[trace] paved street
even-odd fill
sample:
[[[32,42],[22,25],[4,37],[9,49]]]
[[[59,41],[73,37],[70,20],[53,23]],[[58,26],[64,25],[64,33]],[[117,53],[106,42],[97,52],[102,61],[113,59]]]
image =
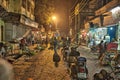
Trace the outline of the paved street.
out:
[[[30,60],[26,62],[22,62],[24,61],[22,57],[18,62],[14,64],[14,68],[16,73],[15,72],[16,78],[15,80],[27,80],[28,78],[32,78],[34,80],[70,80],[69,76],[67,72],[67,70],[65,66],[63,61],[60,61],[59,66],[58,68],[54,67],[54,64],[52,60],[53,52],[52,50],[48,50],[46,49],[45,51],[41,52],[35,56],[30,59]]]
[[[29,60],[24,62],[24,56],[19,59],[20,60],[15,63],[14,62],[15,76],[16,79],[14,80],[27,80],[28,78],[32,78],[34,80],[70,80],[69,73],[68,75],[67,69],[64,62],[61,60],[59,64],[59,67],[57,68],[55,67],[53,62],[52,60],[53,52],[54,54],[53,50],[49,50],[47,49],[43,51],[30,58]],[[87,58],[87,66],[89,73],[89,80],[92,80],[92,76],[97,72],[98,72],[103,68],[109,70],[111,70],[107,67],[104,67],[99,65],[97,58],[97,55],[89,52],[90,50],[87,48],[83,46],[81,46],[80,45],[79,50],[81,54],[81,56],[83,56]],[[60,55],[60,52],[59,53]]]

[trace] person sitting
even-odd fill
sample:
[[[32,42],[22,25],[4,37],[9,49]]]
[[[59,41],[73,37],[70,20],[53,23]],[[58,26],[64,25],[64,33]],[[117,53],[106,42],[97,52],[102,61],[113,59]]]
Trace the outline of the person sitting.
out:
[[[0,53],[1,57],[5,57],[6,52],[4,46],[4,45],[1,41],[0,46]]]

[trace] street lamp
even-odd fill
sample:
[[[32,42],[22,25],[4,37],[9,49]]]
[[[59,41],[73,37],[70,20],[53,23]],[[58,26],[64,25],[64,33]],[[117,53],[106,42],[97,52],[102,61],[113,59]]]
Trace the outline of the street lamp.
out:
[[[54,21],[56,25],[56,30],[57,28],[57,20],[56,16],[52,16],[52,20]]]
[[[57,17],[56,16],[52,16],[52,19],[55,23],[55,29],[56,27],[55,35],[56,37],[60,36],[60,35],[57,25]]]
[[[56,20],[56,16],[52,16],[52,19],[55,20]]]

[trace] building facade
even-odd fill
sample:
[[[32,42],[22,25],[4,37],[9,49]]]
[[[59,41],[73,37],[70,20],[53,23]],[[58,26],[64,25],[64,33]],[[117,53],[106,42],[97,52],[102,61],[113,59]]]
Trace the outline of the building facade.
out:
[[[97,28],[101,28],[113,26],[111,27],[115,28],[114,25],[115,27],[118,23],[120,19],[119,14],[120,10],[118,9],[120,5],[120,0],[87,0],[81,1],[83,0],[77,0],[77,1],[74,6],[72,10],[71,8],[71,13],[70,17],[71,16],[70,20],[71,22],[70,27],[71,27],[75,30],[73,31],[77,33],[74,33],[78,36],[76,37],[79,37],[78,33],[80,33],[80,38],[82,37],[84,40],[86,37],[88,32],[94,28],[96,29]],[[98,32],[100,33],[96,33],[100,35],[101,32]],[[107,35],[110,32],[106,32]],[[114,10],[116,10],[115,6],[116,8],[117,6],[117,11]],[[109,29],[106,30],[109,31]],[[110,37],[113,38],[115,37]],[[95,33],[94,35],[96,35]]]
[[[34,28],[37,28],[38,27],[38,23],[35,22],[34,10],[35,6],[35,2],[34,1],[36,0],[0,0],[0,18],[2,26],[0,25],[1,34],[0,35],[1,39],[0,41],[10,41],[10,40],[19,38],[24,37]]]
[[[86,29],[90,30],[89,31],[89,35],[90,37],[95,39],[97,42],[95,43],[98,43],[102,40],[110,42],[111,41],[114,39],[118,40],[119,36],[120,35],[118,30],[119,28],[120,15],[119,12],[120,14],[120,6],[119,8],[120,4],[120,0],[108,0],[104,1],[100,4],[104,4],[102,5],[98,5],[98,9],[95,10],[95,16],[86,22],[85,25]],[[109,41],[106,37],[106,36],[108,37],[109,35]],[[93,25],[90,25],[90,21],[92,24]],[[101,2],[98,0],[99,3]]]

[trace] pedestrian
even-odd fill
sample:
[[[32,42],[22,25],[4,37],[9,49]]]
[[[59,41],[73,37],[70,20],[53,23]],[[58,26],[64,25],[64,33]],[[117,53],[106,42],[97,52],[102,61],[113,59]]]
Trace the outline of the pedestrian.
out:
[[[0,58],[0,80],[14,80],[14,74],[12,65],[6,61]]]
[[[60,57],[57,52],[56,50],[53,55],[53,62],[54,62],[56,67],[58,67],[58,63],[60,62]]]
[[[26,42],[26,38],[24,36],[20,41],[20,49],[24,50],[23,49],[25,48]]]
[[[105,42],[104,45],[104,52],[108,51],[107,50],[107,44],[109,43]]]
[[[32,43],[33,47],[35,43],[35,38],[33,36],[32,38]]]
[[[6,53],[4,46],[4,45],[1,41],[0,46],[0,55],[1,57],[5,57]]]
[[[57,50],[58,42],[56,37],[54,37],[53,43],[54,47],[54,51],[56,51]]]
[[[98,59],[100,59],[102,56],[104,52],[103,39],[98,46],[99,48],[99,55]]]
[[[47,36],[45,42],[47,48],[48,46],[48,38]]]

